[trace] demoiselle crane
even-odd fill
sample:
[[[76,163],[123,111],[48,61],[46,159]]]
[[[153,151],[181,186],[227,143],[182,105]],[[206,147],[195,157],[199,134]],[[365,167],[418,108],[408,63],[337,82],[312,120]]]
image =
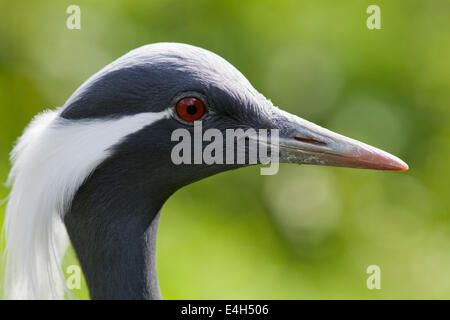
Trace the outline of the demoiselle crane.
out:
[[[201,122],[202,133],[211,128],[225,135],[227,130],[252,128],[278,130],[279,140],[267,138],[266,146],[277,146],[280,162],[400,171],[409,169],[403,161],[383,151],[335,133],[279,109],[255,89],[235,67],[214,53],[191,45],[172,43],[157,43],[135,49],[100,70],[79,87],[60,109],[43,113],[35,117],[18,141],[11,156],[13,166],[9,178],[11,189],[5,216],[6,254],[5,296],[14,299],[50,299],[64,297],[64,278],[60,262],[70,240],[84,272],[91,299],[161,299],[155,264],[156,237],[160,210],[167,199],[177,190],[193,182],[218,173],[246,166],[250,163],[173,163],[172,152],[178,141],[173,141],[172,132],[181,128],[195,134],[194,121]],[[249,152],[249,143],[244,146],[244,154]]]

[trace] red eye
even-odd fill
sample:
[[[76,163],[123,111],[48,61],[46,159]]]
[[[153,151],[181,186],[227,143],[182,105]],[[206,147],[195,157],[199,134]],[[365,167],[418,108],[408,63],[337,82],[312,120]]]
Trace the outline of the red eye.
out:
[[[204,104],[200,99],[193,97],[186,97],[177,102],[176,106],[176,110],[177,114],[182,120],[190,122],[200,119],[204,115],[206,110]]]

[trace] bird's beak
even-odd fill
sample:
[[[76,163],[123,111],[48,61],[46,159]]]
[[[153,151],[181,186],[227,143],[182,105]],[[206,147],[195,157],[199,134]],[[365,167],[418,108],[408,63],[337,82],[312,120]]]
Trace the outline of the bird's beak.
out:
[[[289,113],[278,109],[276,118],[277,126],[279,129],[279,162],[292,163],[311,164],[344,167],[369,169],[399,171],[404,171],[408,170],[408,165],[398,158],[386,152],[353,139],[341,135],[321,127]]]

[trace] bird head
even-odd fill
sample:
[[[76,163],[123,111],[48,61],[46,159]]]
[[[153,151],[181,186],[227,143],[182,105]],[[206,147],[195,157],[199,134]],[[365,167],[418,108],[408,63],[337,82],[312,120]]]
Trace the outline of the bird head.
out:
[[[249,163],[228,163],[224,160],[216,163],[195,163],[193,154],[190,163],[175,163],[171,158],[173,150],[178,142],[173,140],[173,132],[180,128],[191,134],[191,146],[194,153],[195,130],[199,122],[201,135],[211,129],[225,137],[228,131],[240,129],[277,130],[278,139],[271,139],[270,134],[266,144],[277,148],[279,162],[400,171],[408,170],[407,165],[396,157],[378,149],[328,130],[282,110],[274,105],[253,87],[250,83],[235,67],[219,56],[207,50],[185,44],[159,43],[141,47],[130,52],[104,68],[83,84],[66,103],[62,110],[61,117],[73,120],[105,121],[147,113],[161,115],[156,120],[124,137],[114,148],[112,159],[120,160],[122,170],[126,167],[131,176],[152,180],[164,181],[164,189],[170,193],[185,185],[213,174],[244,166]],[[225,138],[219,143],[224,145],[225,154],[230,148]],[[248,155],[250,144],[246,144],[241,152]],[[202,151],[209,142],[201,139]]]
[[[185,44],[161,43],[144,46],[132,51],[108,65],[90,78],[75,91],[62,108],[44,113],[36,117],[25,131],[12,152],[13,167],[9,179],[12,185],[5,219],[8,259],[6,280],[13,285],[8,296],[49,298],[60,295],[63,290],[55,290],[59,269],[60,259],[56,257],[54,245],[65,246],[59,235],[61,221],[54,216],[63,217],[65,225],[83,268],[92,297],[160,298],[160,294],[156,279],[155,258],[155,244],[158,213],[169,196],[178,189],[188,184],[217,173],[265,161],[239,161],[239,155],[251,155],[254,148],[255,135],[243,136],[246,142],[242,147],[242,136],[227,139],[229,132],[256,130],[270,132],[264,140],[256,139],[258,150],[270,146],[270,153],[276,153],[275,160],[280,162],[401,171],[407,170],[407,165],[399,159],[383,151],[335,133],[279,109],[255,89],[239,71],[223,59],[209,51]],[[180,133],[191,138],[182,155],[192,153],[190,161],[174,162],[174,152],[181,142],[173,137]],[[204,156],[215,136],[214,156],[218,161],[206,162]],[[47,276],[37,277],[36,270],[47,271]]]

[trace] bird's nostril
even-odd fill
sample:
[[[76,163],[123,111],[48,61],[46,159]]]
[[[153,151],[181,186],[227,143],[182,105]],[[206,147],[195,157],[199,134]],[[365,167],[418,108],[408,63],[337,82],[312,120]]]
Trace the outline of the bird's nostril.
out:
[[[301,142],[313,144],[318,145],[326,145],[326,143],[321,141],[316,140],[311,138],[306,138],[294,136],[294,139]]]

